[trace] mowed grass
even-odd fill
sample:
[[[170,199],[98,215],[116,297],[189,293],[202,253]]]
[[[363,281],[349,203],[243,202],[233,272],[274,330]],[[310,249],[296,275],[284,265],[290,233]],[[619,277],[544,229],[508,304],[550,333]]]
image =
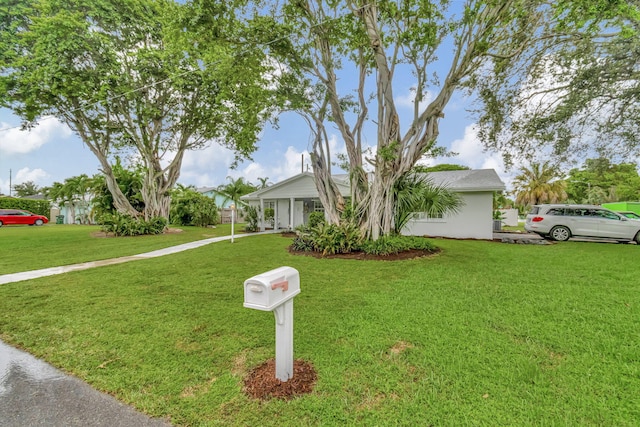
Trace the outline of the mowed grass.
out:
[[[637,277],[640,248],[635,245],[570,242],[543,246],[474,241],[435,240],[443,252],[430,258],[391,262],[318,259],[290,254],[285,250],[292,240],[275,234],[217,243],[175,255],[0,286],[0,338],[25,349],[147,413],[179,425],[264,425],[268,426],[335,425],[548,425],[637,426],[640,418],[640,282]],[[295,357],[311,362],[319,374],[314,393],[288,401],[256,402],[241,392],[246,372],[274,355],[274,318],[271,313],[242,308],[244,279],[284,264],[300,270],[302,293],[295,298]]]
[[[0,228],[0,275],[51,267],[137,254],[202,239],[230,234],[230,225],[226,224],[211,228],[170,226],[183,231],[154,236],[120,237],[94,237],[100,230],[100,226],[68,225],[49,224],[41,227],[17,226],[4,226]],[[235,227],[235,232],[244,229],[244,224]]]

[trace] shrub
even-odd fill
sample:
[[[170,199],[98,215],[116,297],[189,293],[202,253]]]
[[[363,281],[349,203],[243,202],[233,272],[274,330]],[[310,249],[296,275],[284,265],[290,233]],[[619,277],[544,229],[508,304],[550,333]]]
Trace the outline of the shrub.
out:
[[[324,221],[314,227],[300,233],[294,240],[292,247],[297,250],[312,251],[322,252],[324,256],[325,254],[349,253],[359,249],[361,235],[358,228],[353,223],[332,224],[328,224]]]
[[[296,251],[310,252],[315,251],[315,247],[314,242],[312,238],[308,233],[303,233],[305,234],[300,234],[294,238],[291,248]]]
[[[258,231],[258,209],[254,206],[250,206],[245,209],[245,215],[244,217],[246,222],[245,229],[248,232],[254,232]]]
[[[100,217],[99,221],[102,231],[108,233],[112,233],[117,236],[157,235],[163,233],[167,225],[167,220],[162,217],[156,217],[152,218],[148,221],[132,217],[133,216],[116,213],[114,214],[105,214]]]
[[[326,222],[325,217],[323,212],[319,212],[315,211],[311,213],[310,213],[307,226],[310,230],[311,229],[321,224],[325,224]]]
[[[275,222],[275,212],[274,208],[265,208],[264,211],[264,217],[265,223],[269,223],[273,226]]]
[[[186,187],[175,190],[172,199],[170,216],[172,224],[183,225],[191,225],[204,227],[216,224],[218,220],[218,211],[215,200],[202,194],[191,188]]]
[[[0,197],[0,208],[5,209],[13,209],[26,210],[36,214],[45,216],[49,218],[50,212],[50,202],[43,200],[38,200],[26,199],[10,197]]]
[[[373,255],[390,255],[413,249],[430,251],[435,250],[435,246],[425,239],[421,237],[411,236],[404,236],[394,235],[392,236],[384,236],[375,241],[369,240],[362,243],[361,248],[363,252]]]

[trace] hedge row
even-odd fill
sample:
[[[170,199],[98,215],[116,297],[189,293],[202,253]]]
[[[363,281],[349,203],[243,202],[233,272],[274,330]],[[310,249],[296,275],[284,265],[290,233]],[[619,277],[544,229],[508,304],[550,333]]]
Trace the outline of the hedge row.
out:
[[[16,209],[27,210],[33,213],[49,217],[50,213],[50,202],[45,200],[35,200],[18,198],[10,197],[0,197],[0,209]]]

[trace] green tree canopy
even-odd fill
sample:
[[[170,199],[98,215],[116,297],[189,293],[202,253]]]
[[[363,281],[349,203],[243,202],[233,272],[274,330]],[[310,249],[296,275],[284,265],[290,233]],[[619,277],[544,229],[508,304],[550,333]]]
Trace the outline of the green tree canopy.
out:
[[[596,159],[587,159],[581,168],[575,168],[570,171],[566,180],[568,198],[576,202],[598,204],[619,201],[640,201],[640,178],[636,164],[627,163],[617,164],[611,163],[606,157]]]
[[[13,194],[18,197],[22,197],[40,194],[41,190],[39,186],[32,181],[27,181],[23,183],[13,185]]]
[[[558,36],[550,49],[541,49],[545,38],[539,37],[522,47],[525,55],[496,58],[492,67],[487,67],[480,83],[480,90],[483,106],[479,110],[480,135],[486,146],[506,153],[508,162],[512,157],[537,158],[542,151],[559,162],[587,158],[595,155],[620,160],[635,160],[640,154],[640,135],[638,131],[640,112],[640,69],[637,64],[640,53],[640,2],[636,0],[563,0],[549,4],[554,11]]]
[[[26,127],[35,126],[42,116],[51,115],[69,126],[82,140],[98,159],[116,208],[123,214],[168,217],[171,189],[177,181],[185,151],[200,148],[213,141],[232,149],[238,158],[248,157],[255,149],[257,136],[277,103],[273,96],[276,76],[262,52],[241,38],[244,1],[197,1],[183,5],[170,0],[13,0],[0,6],[0,105],[8,108],[23,118]],[[136,158],[143,171],[142,196],[144,200],[144,212],[138,211],[121,191],[110,162],[116,154]]]

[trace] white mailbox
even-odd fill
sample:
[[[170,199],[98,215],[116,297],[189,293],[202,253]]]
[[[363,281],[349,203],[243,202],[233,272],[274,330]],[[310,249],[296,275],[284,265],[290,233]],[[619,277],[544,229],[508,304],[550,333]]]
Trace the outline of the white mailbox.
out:
[[[290,267],[280,267],[252,277],[244,281],[244,307],[267,311],[272,311],[277,307],[300,293],[300,278],[297,270]]]

